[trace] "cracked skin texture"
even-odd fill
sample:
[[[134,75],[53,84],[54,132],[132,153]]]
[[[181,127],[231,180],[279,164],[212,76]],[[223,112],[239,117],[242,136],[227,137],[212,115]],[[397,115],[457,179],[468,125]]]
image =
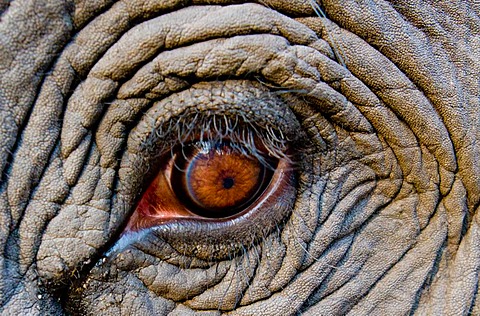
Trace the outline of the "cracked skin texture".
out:
[[[472,1],[419,2],[407,1],[319,1],[324,17],[318,17],[308,1],[271,0],[240,4],[225,0],[193,1],[66,1],[16,0],[0,4],[0,248],[0,313],[7,315],[296,315],[480,315],[479,283],[480,259],[480,123],[479,88],[480,58],[480,7]],[[276,205],[255,218],[247,226],[239,222],[219,229],[195,224],[173,225],[151,232],[110,252],[134,207],[148,169],[149,140],[158,145],[166,139],[156,136],[161,123],[177,118],[184,109],[201,114],[205,112],[246,117],[262,126],[276,126],[289,136],[301,129],[308,154],[298,169],[295,190],[284,193],[282,206]],[[264,231],[256,231],[271,218],[278,220]]]

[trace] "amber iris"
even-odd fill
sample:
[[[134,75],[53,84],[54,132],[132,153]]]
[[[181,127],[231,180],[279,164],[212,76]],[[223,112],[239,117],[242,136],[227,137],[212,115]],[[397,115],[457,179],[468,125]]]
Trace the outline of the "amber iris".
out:
[[[185,155],[179,155],[177,162],[177,170],[172,173],[172,183],[173,189],[181,201],[190,206],[191,211],[206,217],[223,217],[231,215],[254,199],[264,183],[266,169],[258,159],[233,150],[228,144],[222,144],[211,146],[204,146],[195,149]]]

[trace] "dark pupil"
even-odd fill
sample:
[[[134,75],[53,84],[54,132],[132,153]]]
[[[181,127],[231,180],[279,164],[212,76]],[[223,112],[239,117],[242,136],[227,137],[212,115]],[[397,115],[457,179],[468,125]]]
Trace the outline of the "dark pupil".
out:
[[[225,189],[229,189],[233,187],[234,183],[234,179],[230,177],[228,177],[223,179],[223,186]]]

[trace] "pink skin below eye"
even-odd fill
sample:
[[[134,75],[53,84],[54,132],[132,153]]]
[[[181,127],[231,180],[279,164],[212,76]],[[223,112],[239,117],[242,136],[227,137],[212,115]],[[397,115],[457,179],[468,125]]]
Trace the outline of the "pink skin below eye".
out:
[[[160,224],[169,220],[181,218],[194,218],[198,216],[188,211],[182,203],[176,197],[169,184],[164,172],[163,169],[151,183],[148,188],[143,194],[124,231],[137,231],[143,228],[148,228]]]

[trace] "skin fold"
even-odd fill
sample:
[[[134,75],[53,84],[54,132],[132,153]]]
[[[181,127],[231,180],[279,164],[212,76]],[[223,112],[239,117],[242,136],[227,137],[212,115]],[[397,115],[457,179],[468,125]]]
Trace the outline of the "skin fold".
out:
[[[480,259],[480,80],[480,7],[475,1],[334,1],[270,0],[248,3],[227,0],[97,1],[14,0],[0,3],[0,285],[0,314],[10,315],[480,315],[479,283]],[[289,140],[299,157],[294,167],[295,173],[273,203],[254,216],[213,225],[193,221],[161,226],[126,238],[122,232],[155,165],[155,152],[176,143],[190,117],[238,117],[258,127],[259,135],[275,129]]]

